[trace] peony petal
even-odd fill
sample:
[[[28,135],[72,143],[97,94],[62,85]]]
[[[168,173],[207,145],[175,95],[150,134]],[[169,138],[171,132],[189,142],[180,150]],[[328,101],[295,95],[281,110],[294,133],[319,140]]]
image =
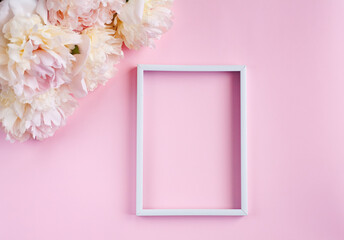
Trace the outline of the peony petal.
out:
[[[32,117],[32,121],[35,126],[40,126],[41,124],[41,114],[39,112],[35,112]]]
[[[5,129],[12,129],[17,119],[17,117],[13,109],[12,109],[6,108],[8,109],[4,109],[0,117],[1,119],[2,117],[2,124]]]
[[[12,17],[12,13],[10,12],[9,3],[10,0],[5,0],[1,2],[0,3],[0,26],[1,30],[3,26],[6,22],[8,22],[11,17]]]
[[[47,21],[48,15],[48,13],[46,5],[46,0],[38,0],[37,6],[36,8],[36,12],[40,15],[42,19],[45,24],[48,24],[48,19]]]
[[[13,106],[13,109],[18,117],[21,119],[22,119],[25,111],[25,105],[23,104],[18,103],[20,102],[15,102]]]
[[[2,67],[0,63],[0,83],[2,78],[3,79],[8,80],[10,77],[7,71],[7,66],[3,65]]]
[[[25,16],[33,13],[35,10],[37,6],[37,0],[9,0],[9,4],[12,11],[14,15],[18,15]]]
[[[46,112],[43,113],[43,118],[44,124],[48,126],[52,126],[52,122],[55,126],[59,126],[61,122],[61,116],[59,112],[55,109],[51,109],[50,111]]]
[[[50,110],[51,119],[54,125],[56,126],[60,126],[62,122],[61,114],[60,114],[58,110],[54,109],[51,112]]]
[[[72,82],[69,84],[71,92],[72,92],[75,97],[80,98],[86,96],[87,94],[88,93],[86,84],[84,79],[83,76],[82,72],[80,72],[80,73],[73,77]]]
[[[82,40],[81,44],[78,45],[80,52],[80,54],[75,54],[76,61],[75,61],[73,69],[74,75],[76,75],[80,73],[84,67],[85,64],[89,55],[90,47],[90,39],[87,35],[83,34],[82,35]]]
[[[138,24],[141,22],[143,14],[144,6],[144,0],[130,0],[124,5],[118,14],[118,17],[123,21],[129,24],[134,24],[132,25]]]

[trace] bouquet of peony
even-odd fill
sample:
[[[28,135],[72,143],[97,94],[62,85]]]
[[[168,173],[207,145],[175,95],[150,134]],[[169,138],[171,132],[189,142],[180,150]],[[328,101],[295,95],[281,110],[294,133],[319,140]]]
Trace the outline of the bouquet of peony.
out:
[[[129,49],[138,49],[143,46],[153,47],[153,41],[158,38],[172,26],[170,6],[174,0],[8,0],[2,0],[0,5],[0,121],[9,141],[24,141],[31,138],[41,140],[53,135],[57,129],[65,124],[66,118],[72,114],[77,105],[77,98],[83,97],[113,76],[115,70],[115,66],[123,56],[122,46],[123,42]]]

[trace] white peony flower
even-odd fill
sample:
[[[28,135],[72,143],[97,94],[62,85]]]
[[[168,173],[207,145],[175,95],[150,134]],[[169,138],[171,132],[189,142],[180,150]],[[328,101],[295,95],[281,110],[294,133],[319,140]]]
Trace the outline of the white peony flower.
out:
[[[77,104],[76,100],[71,95],[69,90],[66,86],[62,86],[57,89],[51,89],[28,100],[19,99],[14,92],[12,88],[6,88],[0,89],[0,121],[7,135],[7,139],[12,141],[16,140],[20,141],[24,141],[30,138],[41,140],[48,137],[52,136],[59,127],[65,124],[65,119],[72,114]]]
[[[100,84],[104,85],[113,75],[116,70],[114,64],[118,63],[121,57],[123,57],[122,44],[122,39],[116,38],[114,37],[115,31],[111,29],[107,28],[88,28],[83,31],[82,34],[88,36],[90,43],[88,57],[86,61],[85,67],[83,71],[86,84],[88,90],[91,91],[95,90],[98,86]]]
[[[154,47],[154,40],[160,38],[162,34],[169,30],[172,25],[172,17],[171,6],[174,0],[129,0],[123,7],[116,18],[114,23],[117,27],[117,35],[123,39],[126,46],[131,49],[138,49],[143,46]]]
[[[13,88],[16,95],[20,97],[28,98],[53,88],[57,88],[62,85],[74,81],[79,81],[82,79],[73,79],[77,73],[73,71],[73,65],[77,59],[71,53],[71,49],[82,42],[80,35],[70,30],[64,29],[51,25],[43,25],[41,18],[37,15],[31,16],[15,16],[9,22],[4,25],[3,30],[4,35],[0,38],[0,84],[7,85]]]

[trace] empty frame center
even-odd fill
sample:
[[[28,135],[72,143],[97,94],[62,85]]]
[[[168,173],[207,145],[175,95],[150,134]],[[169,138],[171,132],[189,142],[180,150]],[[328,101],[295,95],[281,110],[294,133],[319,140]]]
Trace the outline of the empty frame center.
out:
[[[217,209],[240,208],[240,72],[169,72],[153,71],[144,73],[144,106],[143,129],[144,133],[143,156],[144,165],[143,184],[144,191],[143,198],[143,205],[144,209],[212,208]]]

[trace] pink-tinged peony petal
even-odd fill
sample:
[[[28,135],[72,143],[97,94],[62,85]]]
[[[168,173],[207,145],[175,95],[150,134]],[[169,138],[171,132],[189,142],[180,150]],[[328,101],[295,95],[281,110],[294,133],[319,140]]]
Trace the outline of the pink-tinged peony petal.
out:
[[[42,113],[43,117],[44,124],[48,126],[52,126],[52,123],[57,126],[60,125],[61,121],[61,116],[59,112],[55,109],[51,109],[50,111]]]
[[[0,3],[0,29],[1,31],[3,26],[7,21],[8,23],[9,19],[14,15],[10,12],[9,1],[10,0],[5,0],[1,2]]]
[[[9,3],[11,9],[15,16],[28,16],[26,15],[31,14],[35,11],[37,4],[37,0],[10,0]]]
[[[88,93],[86,84],[84,79],[83,76],[82,72],[79,72],[79,74],[75,75],[72,80],[70,84],[69,85],[71,91],[75,97],[80,98],[86,96],[87,94]]]
[[[1,60],[0,62],[0,79],[9,79],[9,74],[7,70],[7,66],[3,65],[2,67],[1,64]]]
[[[50,113],[52,117],[51,119],[54,125],[59,126],[61,124],[62,118],[61,114],[60,113],[57,109],[54,109],[50,111]]]
[[[39,85],[37,81],[37,76],[33,76],[27,75],[26,78],[27,82],[27,86],[29,86],[29,89],[35,90],[39,88]]]
[[[25,105],[21,104],[17,102],[16,101],[13,105],[13,110],[14,110],[16,115],[21,119],[23,118],[25,110]]]
[[[43,50],[38,50],[36,51],[35,52],[36,57],[37,55],[38,64],[43,64],[47,66],[49,66],[53,65],[53,64],[55,60],[49,53]]]
[[[13,89],[15,93],[17,96],[21,96],[23,94],[24,90],[23,86],[21,84],[17,83],[13,85]]]
[[[142,19],[144,7],[144,0],[130,0],[124,5],[118,14],[119,19],[129,24],[140,24]]]
[[[48,13],[46,5],[46,0],[38,0],[37,7],[36,6],[36,11],[41,17],[44,23],[47,24],[48,22]]]
[[[41,118],[41,113],[37,112],[36,111],[33,115],[31,120],[34,125],[38,127],[41,125],[41,120],[42,116]],[[29,125],[26,127],[29,128],[31,124],[30,123],[30,121],[27,121],[27,122]]]
[[[14,110],[7,108],[9,109],[5,109],[0,115],[0,119],[1,118],[3,119],[2,124],[4,128],[12,129],[17,119],[17,115],[16,115]]]
[[[80,54],[77,54],[75,55],[76,61],[74,65],[73,70],[74,75],[76,75],[80,73],[83,69],[89,55],[90,49],[90,38],[86,35],[82,35],[82,40],[80,44],[78,45],[80,52]]]

